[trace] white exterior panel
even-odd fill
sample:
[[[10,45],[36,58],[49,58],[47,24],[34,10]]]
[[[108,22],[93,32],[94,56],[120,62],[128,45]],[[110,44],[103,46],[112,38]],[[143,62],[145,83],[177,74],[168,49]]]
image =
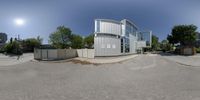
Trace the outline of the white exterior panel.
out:
[[[98,33],[108,33],[117,35],[121,35],[121,25],[116,23],[107,22],[101,21],[100,24],[100,32]]]
[[[121,55],[120,50],[120,38],[106,37],[96,37],[94,38],[95,44],[94,43],[95,47],[95,56],[107,56],[109,54],[110,56],[114,56]]]
[[[121,21],[117,21],[105,19],[99,19],[95,20],[95,35],[94,40],[95,56],[116,56],[121,55],[132,54],[137,53],[137,49],[140,49],[147,46],[145,45],[146,41],[142,41],[141,39],[142,39],[141,35],[139,35],[137,34],[138,30],[137,26],[132,22],[129,21],[125,19]]]

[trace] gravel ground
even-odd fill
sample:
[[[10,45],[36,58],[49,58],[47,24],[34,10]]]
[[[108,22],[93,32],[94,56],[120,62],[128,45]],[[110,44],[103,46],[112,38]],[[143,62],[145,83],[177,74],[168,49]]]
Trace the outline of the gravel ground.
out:
[[[111,64],[98,64],[100,65],[86,64],[82,65],[82,64],[70,62],[62,62],[58,63],[52,62],[28,62],[16,65],[10,66],[4,66],[0,67],[0,100],[200,100],[200,68],[181,65],[174,62],[166,59],[162,56],[158,55],[141,55],[137,57],[123,62]]]

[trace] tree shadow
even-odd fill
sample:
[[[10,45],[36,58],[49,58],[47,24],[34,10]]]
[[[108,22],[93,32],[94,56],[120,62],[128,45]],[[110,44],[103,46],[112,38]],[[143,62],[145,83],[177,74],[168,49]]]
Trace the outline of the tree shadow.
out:
[[[19,58],[24,54],[20,55],[9,53],[5,53],[2,55],[9,57],[17,57],[17,60],[21,59]]]
[[[170,52],[161,52],[157,54],[160,54],[158,55],[165,56],[181,56]]]
[[[176,54],[172,52],[160,52],[159,55],[164,56],[180,56],[184,57],[195,56],[193,55],[184,55]]]

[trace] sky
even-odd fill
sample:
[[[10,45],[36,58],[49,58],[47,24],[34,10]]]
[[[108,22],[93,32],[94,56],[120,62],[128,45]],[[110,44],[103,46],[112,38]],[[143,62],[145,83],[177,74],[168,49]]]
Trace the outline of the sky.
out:
[[[70,28],[73,33],[83,35],[81,36],[86,36],[94,32],[94,19],[111,19],[118,20],[127,19],[132,21],[138,26],[140,31],[147,31],[151,30],[154,35],[158,36],[160,41],[167,38],[167,34],[171,34],[171,30],[174,25],[187,24],[193,24],[200,28],[200,0],[0,0],[0,32],[8,33],[8,38],[13,37],[17,37],[19,34],[22,39],[40,36],[44,39],[43,43],[48,43],[50,33],[54,32],[58,26],[63,25]],[[13,20],[20,19],[24,20],[24,25],[17,25]]]

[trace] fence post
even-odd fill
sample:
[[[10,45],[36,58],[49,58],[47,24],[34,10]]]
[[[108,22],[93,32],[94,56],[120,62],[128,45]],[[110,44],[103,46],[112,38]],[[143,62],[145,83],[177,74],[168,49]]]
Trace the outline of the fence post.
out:
[[[47,59],[49,59],[48,54],[49,54],[47,49]]]
[[[40,50],[40,58],[42,61],[42,49],[38,49]]]

